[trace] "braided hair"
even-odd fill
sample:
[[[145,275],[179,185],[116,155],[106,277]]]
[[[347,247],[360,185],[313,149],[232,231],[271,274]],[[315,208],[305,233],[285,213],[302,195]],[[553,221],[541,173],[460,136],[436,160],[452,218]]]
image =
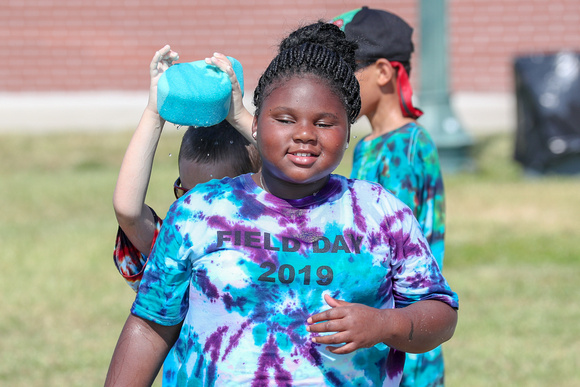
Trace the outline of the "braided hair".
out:
[[[355,43],[347,40],[345,34],[334,24],[320,21],[300,28],[292,33],[281,42],[278,54],[272,61],[260,78],[254,94],[255,115],[259,116],[264,99],[282,82],[296,75],[313,74],[326,81],[330,87],[343,102],[350,124],[354,123],[360,111],[361,105],[359,84],[355,76],[355,50],[359,46]]]

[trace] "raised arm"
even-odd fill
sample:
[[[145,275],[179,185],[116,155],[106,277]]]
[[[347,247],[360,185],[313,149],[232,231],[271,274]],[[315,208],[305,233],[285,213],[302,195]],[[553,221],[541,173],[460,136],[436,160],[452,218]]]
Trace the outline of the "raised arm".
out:
[[[155,53],[150,65],[150,75],[151,79],[148,103],[129,144],[122,162],[113,198],[113,205],[119,225],[136,248],[145,255],[149,254],[156,225],[151,211],[145,204],[145,199],[150,178],[155,153],[165,121],[159,115],[157,105],[157,83],[162,73],[178,59],[178,54],[170,50],[171,46],[167,45]]]
[[[414,353],[421,353],[426,352],[438,346],[452,337],[457,323],[457,311],[445,303],[437,300],[431,300],[419,301],[404,308],[390,309],[378,309],[363,305],[337,300],[325,294],[325,299],[332,309],[311,316],[308,320],[309,325],[306,330],[314,333],[331,332],[338,332],[327,336],[313,336],[313,342],[330,345],[329,351],[338,354],[346,354],[360,348],[368,348],[377,344],[382,343],[405,352]]]
[[[256,141],[252,136],[251,126],[252,127],[253,116],[246,108],[243,103],[242,92],[238,81],[236,75],[230,62],[226,56],[220,53],[216,53],[210,58],[205,59],[206,63],[215,65],[227,74],[232,84],[232,95],[229,112],[226,118],[230,124],[240,132],[251,144],[256,145]]]
[[[131,314],[127,320],[119,338],[110,364],[105,383],[105,387],[117,386],[121,387],[130,386],[151,386],[159,372],[165,358],[179,335],[181,324],[173,326],[165,326],[159,325]]]

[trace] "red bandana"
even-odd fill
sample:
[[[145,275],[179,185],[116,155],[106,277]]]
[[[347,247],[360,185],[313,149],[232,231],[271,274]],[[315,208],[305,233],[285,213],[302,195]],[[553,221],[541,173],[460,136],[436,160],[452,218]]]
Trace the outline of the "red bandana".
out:
[[[400,105],[402,112],[405,117],[410,117],[416,119],[420,117],[423,113],[420,109],[414,107],[412,103],[412,96],[413,92],[408,77],[408,75],[403,65],[399,62],[394,61],[390,61],[392,67],[397,70],[397,86],[399,94]]]

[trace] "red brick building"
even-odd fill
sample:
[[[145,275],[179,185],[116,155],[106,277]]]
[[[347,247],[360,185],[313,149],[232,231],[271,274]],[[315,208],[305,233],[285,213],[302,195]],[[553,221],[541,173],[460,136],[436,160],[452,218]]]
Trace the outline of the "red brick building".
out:
[[[76,0],[4,0],[0,5],[0,49],[5,58],[0,69],[0,101],[6,101],[26,95],[41,98],[48,92],[63,96],[77,94],[118,92],[125,93],[145,93],[148,87],[148,64],[155,50],[167,43],[180,53],[181,61],[201,60],[217,50],[239,59],[244,67],[246,90],[252,91],[261,72],[273,56],[280,39],[299,24],[332,17],[345,11],[365,5],[389,10],[398,14],[415,27],[414,37],[417,50],[414,60],[413,82],[418,90],[420,42],[419,1],[372,0],[361,2],[346,0],[168,0],[164,2],[149,0],[102,0],[95,2]],[[509,95],[513,88],[512,61],[518,55],[565,50],[580,51],[580,0],[448,0],[449,82],[452,95]]]

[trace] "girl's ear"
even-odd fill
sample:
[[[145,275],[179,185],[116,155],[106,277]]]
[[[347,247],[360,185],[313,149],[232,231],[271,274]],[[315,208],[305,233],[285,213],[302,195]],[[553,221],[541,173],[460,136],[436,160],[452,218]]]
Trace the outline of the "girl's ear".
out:
[[[387,59],[383,58],[379,58],[375,63],[376,68],[377,66],[378,73],[377,82],[380,86],[384,86],[393,80],[396,79],[395,70]]]
[[[256,114],[253,118],[252,122],[252,126],[251,130],[253,139],[256,140],[257,136],[257,116]]]

